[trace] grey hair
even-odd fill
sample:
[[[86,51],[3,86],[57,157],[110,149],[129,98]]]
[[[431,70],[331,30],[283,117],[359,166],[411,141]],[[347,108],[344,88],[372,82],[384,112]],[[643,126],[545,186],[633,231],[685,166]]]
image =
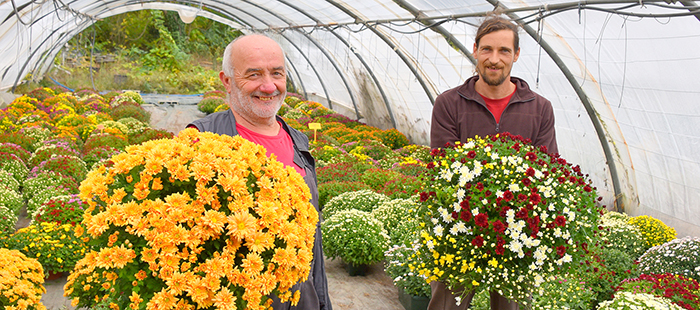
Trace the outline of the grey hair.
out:
[[[225,49],[223,56],[222,65],[222,70],[226,76],[233,77],[235,69],[233,64],[231,52],[232,52],[232,48],[235,42],[240,39],[249,36],[261,36],[266,37],[276,42],[278,42],[266,33],[258,32],[255,32],[248,34],[237,37],[229,43]],[[280,45],[280,49],[282,50],[282,54],[286,66],[286,54]]]

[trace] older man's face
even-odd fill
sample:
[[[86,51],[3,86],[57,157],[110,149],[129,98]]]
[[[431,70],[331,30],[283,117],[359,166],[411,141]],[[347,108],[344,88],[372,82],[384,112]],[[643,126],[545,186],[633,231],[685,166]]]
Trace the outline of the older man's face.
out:
[[[230,84],[229,92],[232,108],[246,117],[257,119],[269,119],[274,117],[284,101],[286,94],[286,76],[285,63],[282,51],[278,45],[270,39],[265,37],[251,36],[238,41],[232,52],[233,54],[234,75]]]

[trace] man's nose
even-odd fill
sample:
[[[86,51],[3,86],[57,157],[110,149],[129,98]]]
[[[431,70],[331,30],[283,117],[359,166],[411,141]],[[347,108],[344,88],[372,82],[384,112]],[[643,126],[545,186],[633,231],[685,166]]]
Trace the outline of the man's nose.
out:
[[[268,93],[274,93],[277,88],[275,83],[271,76],[267,75],[266,74],[263,78],[262,83],[259,89],[263,92]]]

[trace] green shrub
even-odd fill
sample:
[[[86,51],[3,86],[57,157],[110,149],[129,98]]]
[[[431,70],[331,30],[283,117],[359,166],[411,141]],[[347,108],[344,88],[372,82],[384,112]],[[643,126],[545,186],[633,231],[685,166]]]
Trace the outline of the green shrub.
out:
[[[87,152],[83,158],[87,169],[90,170],[94,169],[96,164],[103,161],[108,159],[117,154],[121,151],[112,147],[107,146],[98,147],[94,148]]]
[[[21,194],[12,189],[0,186],[0,204],[7,208],[13,212],[17,215],[19,215],[20,208],[24,205],[24,202]]]
[[[2,152],[0,152],[0,169],[4,170],[10,173],[15,180],[21,184],[23,183],[27,176],[29,172],[29,170],[23,161],[17,156],[13,154]]]
[[[136,133],[133,137],[129,137],[129,144],[140,144],[147,141],[151,140],[162,139],[168,139],[173,138],[174,135],[172,133],[165,130],[159,129],[148,128],[137,134]]]
[[[37,148],[42,145],[43,141],[50,139],[55,135],[49,129],[36,126],[31,127],[25,127],[21,128],[19,132],[24,134],[32,138],[33,142],[31,149],[24,148],[32,152]]]
[[[122,118],[117,121],[117,122],[126,126],[127,131],[126,133],[128,137],[131,137],[151,127],[150,126],[149,124],[148,124],[131,117],[126,117],[128,118]]]
[[[378,132],[375,134],[381,141],[385,145],[392,149],[399,149],[404,147],[410,144],[410,142],[407,137],[396,129],[392,128],[392,129],[385,130]]]
[[[29,152],[33,152],[34,148],[33,146],[36,141],[37,140],[32,137],[20,132],[8,132],[10,133],[4,132],[6,133],[0,133],[0,143],[10,143],[15,144],[21,146],[25,150]]]
[[[346,192],[338,195],[327,202],[322,212],[323,218],[328,219],[334,214],[340,211],[354,209],[367,212],[371,212],[380,205],[380,204],[389,200],[389,198],[385,195],[374,192],[370,190],[358,190],[360,191]]]
[[[80,181],[84,180],[87,173],[87,168],[84,161],[77,156],[65,155],[56,155],[40,163],[37,167],[39,170],[48,171],[53,171],[70,177]]]
[[[649,249],[638,259],[639,263],[639,269],[642,273],[649,274],[661,274],[668,273],[680,275],[700,281],[700,238],[688,236],[681,239],[675,239],[661,245],[656,246]]]
[[[594,304],[598,304],[603,301],[608,300],[613,298],[614,289],[620,284],[622,280],[635,277],[639,275],[634,259],[624,252],[613,248],[599,247],[595,247],[589,252],[589,256],[572,277],[586,283],[584,284],[594,292]]]
[[[381,222],[373,217],[370,213],[358,210],[345,210],[339,212],[328,218],[323,222],[321,226],[323,237],[323,247],[325,255],[331,259],[340,258],[347,263],[359,265],[371,264],[383,260],[385,251],[388,247],[388,237]]]
[[[379,169],[370,169],[365,171],[360,178],[361,181],[369,185],[376,192],[384,194],[393,199],[396,198],[408,198],[416,194],[422,187],[422,183],[415,177],[407,176],[393,170]]]
[[[318,182],[323,183],[334,181],[360,181],[360,174],[355,168],[355,164],[350,162],[344,162],[342,163],[332,164],[316,169]]]
[[[326,203],[331,199],[343,193],[348,192],[363,190],[370,190],[369,186],[361,182],[353,181],[332,181],[330,182],[322,183],[318,185],[319,197],[319,204],[322,210],[324,208]]]
[[[15,231],[16,224],[18,220],[18,217],[16,213],[8,208],[2,204],[0,204],[0,242]]]
[[[399,198],[382,202],[371,213],[384,224],[390,238],[389,245],[410,245],[413,240],[417,237],[415,234],[419,229],[415,211],[417,207],[416,201],[409,199],[403,199]]]
[[[53,197],[45,201],[35,212],[31,214],[31,217],[34,222],[50,222],[58,224],[70,224],[74,227],[81,222],[87,204],[83,202],[78,196],[78,194],[72,194]]]
[[[410,265],[418,266],[420,263],[415,254],[416,249],[403,245],[395,246],[389,248],[385,253],[385,272],[393,280],[393,284],[398,288],[402,290],[409,295],[427,297],[431,297],[431,289],[425,278],[417,273],[411,270]]]
[[[218,106],[225,103],[224,99],[220,97],[206,97],[203,99],[197,104],[198,110],[204,113],[209,114],[214,113],[214,112]]]
[[[38,148],[32,155],[29,161],[29,165],[32,167],[35,167],[39,165],[43,162],[51,158],[52,156],[57,155],[79,156],[78,152],[63,145],[59,145],[49,144]]]
[[[322,145],[324,146],[312,147],[311,152],[312,156],[318,161],[328,162],[328,161],[344,152],[343,150],[337,147],[330,145]]]
[[[20,158],[25,164],[29,162],[28,161],[32,154],[19,145],[12,143],[7,142],[9,143],[0,143],[0,152],[8,153],[13,154]]]
[[[27,205],[27,214],[32,214],[36,212],[40,207],[43,204],[47,201],[55,197],[60,196],[66,195],[77,194],[77,190],[73,190],[66,188],[58,186],[51,185],[38,192],[35,192],[32,198],[28,200]]]
[[[224,99],[227,95],[226,92],[218,90],[212,90],[214,91],[209,91],[204,93],[203,96],[203,98],[216,97]]]
[[[626,253],[633,259],[639,258],[647,249],[647,248],[638,227],[629,222],[630,218],[628,215],[621,213],[611,211],[606,213],[602,216],[599,224],[600,230],[600,242],[606,247],[617,249]]]
[[[400,162],[402,163],[397,163],[393,165],[390,169],[398,172],[404,175],[409,176],[418,177],[424,173],[428,171],[425,165],[418,163],[412,163]]]
[[[29,201],[37,193],[43,191],[49,187],[52,186],[68,189],[69,192],[74,193],[78,193],[79,182],[73,178],[53,171],[38,171],[34,174],[29,176],[29,178],[24,182],[22,194],[25,201]]]
[[[4,187],[14,191],[19,191],[20,189],[20,183],[13,177],[11,173],[2,169],[0,169],[0,188]]]
[[[150,123],[150,113],[148,112],[139,105],[132,102],[125,102],[118,105],[111,110],[110,115],[114,120],[118,120],[122,118],[132,117],[142,122],[146,123]]]
[[[34,98],[41,102],[42,101],[51,97],[55,96],[55,92],[52,89],[44,87],[40,87],[33,90],[27,93],[26,92],[26,96]]]
[[[108,146],[123,151],[129,143],[125,138],[118,136],[110,134],[102,133],[104,134],[94,134],[89,137],[86,141],[83,148],[84,155],[94,148]]]

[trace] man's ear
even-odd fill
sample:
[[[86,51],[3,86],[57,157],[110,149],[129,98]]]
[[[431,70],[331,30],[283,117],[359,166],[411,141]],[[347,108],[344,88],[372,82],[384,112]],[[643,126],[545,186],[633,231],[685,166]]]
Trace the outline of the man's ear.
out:
[[[514,55],[514,59],[513,62],[516,62],[518,60],[520,52],[520,47],[518,47],[518,48]]]
[[[222,71],[220,71],[219,76],[221,81],[225,88],[228,94],[229,93],[231,92],[231,88],[233,81],[231,77],[226,76],[226,74]]]

